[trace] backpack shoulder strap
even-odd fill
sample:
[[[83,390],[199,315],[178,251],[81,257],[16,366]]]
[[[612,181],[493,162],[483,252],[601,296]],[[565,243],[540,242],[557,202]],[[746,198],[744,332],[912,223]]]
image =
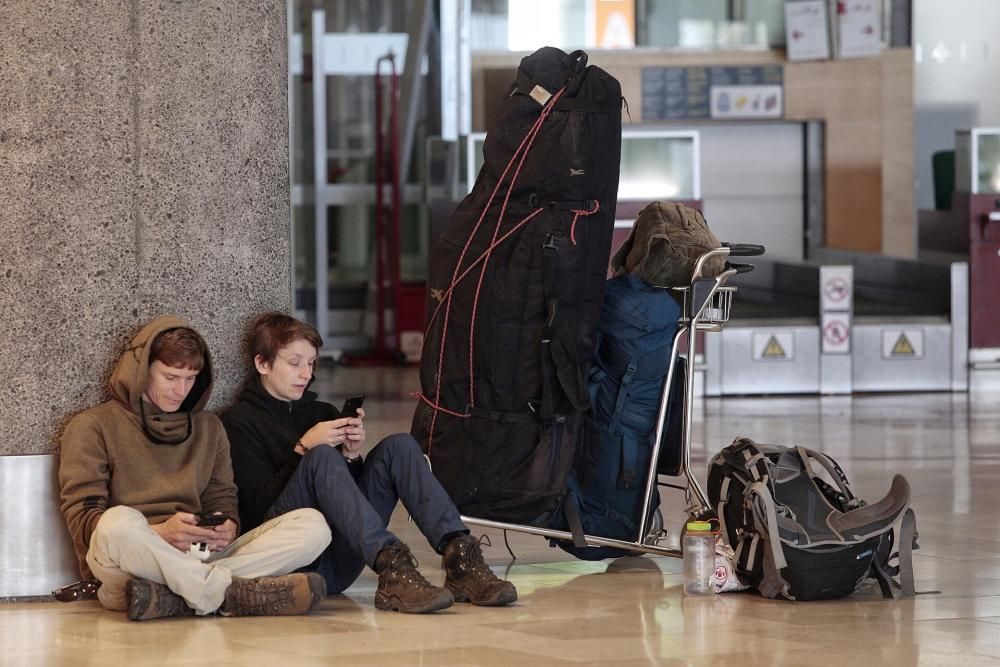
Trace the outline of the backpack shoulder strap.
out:
[[[779,571],[787,566],[780,540],[775,504],[769,488],[766,483],[758,481],[752,484],[747,493],[754,496],[757,500],[753,504],[753,511],[758,530],[765,529],[767,533],[767,538],[770,544],[775,568]]]
[[[850,505],[856,503],[856,497],[852,490],[844,472],[840,467],[833,459],[826,455],[797,445],[795,449],[802,461],[804,469],[810,477],[815,477],[812,469],[810,465],[810,459],[814,460],[822,466],[830,475]]]
[[[911,507],[903,514],[897,535],[898,539],[898,556],[899,560],[898,571],[898,582],[887,570],[888,561],[882,562],[877,558],[873,561],[874,576],[878,583],[884,598],[891,599],[915,596],[915,590],[912,563],[912,553],[914,540],[916,532],[915,525],[915,513]]]

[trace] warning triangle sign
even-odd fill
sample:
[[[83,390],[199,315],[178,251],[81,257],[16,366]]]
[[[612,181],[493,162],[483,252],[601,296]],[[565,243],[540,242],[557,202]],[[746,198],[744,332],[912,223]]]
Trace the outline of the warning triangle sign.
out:
[[[891,352],[891,356],[915,356],[916,354],[915,350],[905,333],[901,333],[899,337],[893,346]]]
[[[772,335],[768,341],[761,355],[762,357],[771,359],[784,358],[787,356],[785,351],[775,336]]]

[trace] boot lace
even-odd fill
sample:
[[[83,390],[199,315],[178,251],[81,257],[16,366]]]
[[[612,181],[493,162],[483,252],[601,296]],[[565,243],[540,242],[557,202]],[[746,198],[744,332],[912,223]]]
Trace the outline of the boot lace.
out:
[[[459,566],[462,570],[486,579],[496,579],[496,576],[486,563],[482,553],[482,543],[492,547],[492,545],[488,535],[484,534],[477,540],[463,540],[459,546]]]
[[[399,544],[388,547],[390,555],[385,568],[386,575],[400,582],[422,588],[431,588],[432,584],[417,570],[419,563],[408,547]]]

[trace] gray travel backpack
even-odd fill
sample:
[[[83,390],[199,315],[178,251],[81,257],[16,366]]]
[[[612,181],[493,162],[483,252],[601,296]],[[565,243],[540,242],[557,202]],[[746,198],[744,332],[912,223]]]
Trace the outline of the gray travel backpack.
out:
[[[708,498],[717,514],[723,534],[736,553],[736,572],[742,583],[756,589],[763,597],[803,601],[840,598],[853,593],[871,577],[877,581],[885,598],[911,596],[914,592],[911,552],[916,546],[915,514],[909,507],[910,487],[905,478],[896,474],[886,497],[870,505],[856,496],[840,466],[829,456],[805,448],[756,444],[748,438],[739,438],[713,458],[708,469]]]

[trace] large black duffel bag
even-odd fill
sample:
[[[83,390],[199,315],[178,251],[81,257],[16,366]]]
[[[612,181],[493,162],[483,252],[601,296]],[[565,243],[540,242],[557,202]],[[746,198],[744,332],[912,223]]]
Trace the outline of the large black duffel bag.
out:
[[[431,251],[427,327],[421,365],[421,397],[411,429],[432,461],[433,470],[463,513],[483,518],[546,526],[564,495],[589,397],[585,382],[610,254],[620,163],[622,95],[618,81],[600,68],[587,65],[587,54],[546,47],[524,58],[485,138],[485,161],[471,193],[460,203]]]

